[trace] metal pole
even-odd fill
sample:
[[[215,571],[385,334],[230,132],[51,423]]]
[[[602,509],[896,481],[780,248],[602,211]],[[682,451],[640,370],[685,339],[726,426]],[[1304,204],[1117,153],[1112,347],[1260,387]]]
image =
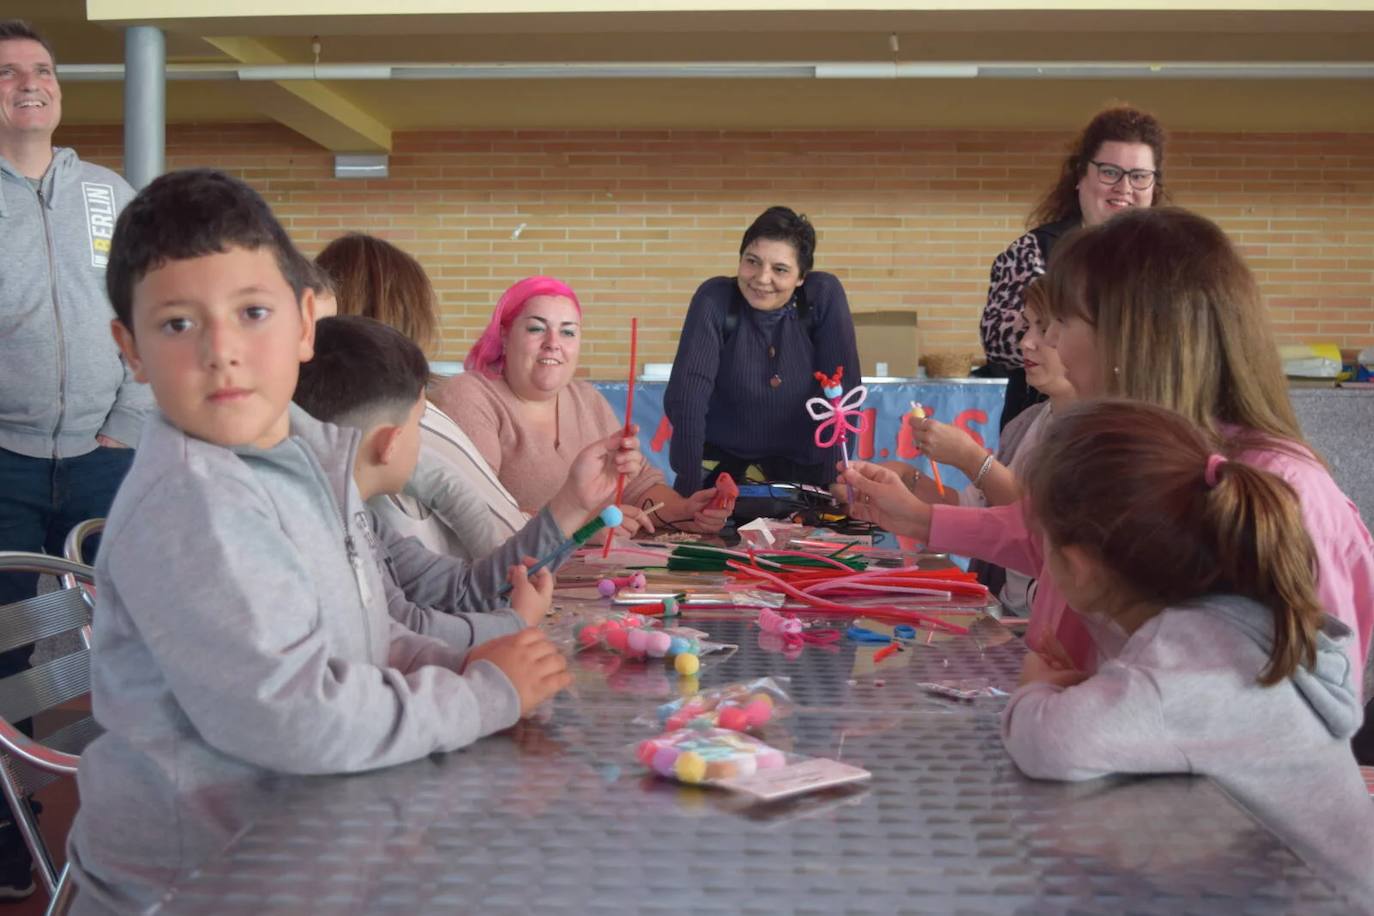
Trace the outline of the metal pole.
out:
[[[166,63],[165,40],[162,30],[149,26],[132,26],[125,30],[124,126],[124,177],[136,190],[144,187],[165,170],[165,117]]]

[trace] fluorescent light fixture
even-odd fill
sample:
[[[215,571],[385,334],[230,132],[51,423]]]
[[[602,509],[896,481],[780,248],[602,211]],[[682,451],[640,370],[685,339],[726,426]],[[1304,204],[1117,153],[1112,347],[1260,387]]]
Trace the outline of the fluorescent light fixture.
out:
[[[389,177],[389,157],[385,154],[336,154],[334,164],[334,177],[338,179],[379,179]]]

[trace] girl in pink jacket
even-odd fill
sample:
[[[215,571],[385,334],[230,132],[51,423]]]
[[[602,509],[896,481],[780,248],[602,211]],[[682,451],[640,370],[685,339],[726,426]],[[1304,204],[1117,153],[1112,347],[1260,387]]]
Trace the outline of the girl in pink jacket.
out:
[[[1374,544],[1355,507],[1334,483],[1323,462],[1304,441],[1291,403],[1277,348],[1253,275],[1221,228],[1201,216],[1176,208],[1136,209],[1068,237],[1057,246],[1046,278],[1051,323],[1046,334],[1079,398],[1117,397],[1143,401],[1174,409],[1206,432],[1222,455],[1273,473],[1289,484],[1300,497],[1303,522],[1314,546],[1318,596],[1324,609],[1356,632],[1350,650],[1359,688],[1374,624]],[[1039,578],[1027,639],[1032,649],[1049,651],[1054,635],[1078,668],[1094,671],[1100,658],[1113,658],[1125,641],[1120,633],[1084,618],[1071,608],[1046,568],[1041,535],[1026,523],[1024,503],[989,509],[930,506],[914,498],[891,470],[860,463],[844,476],[859,494],[853,514],[927,543],[931,549],[978,557]],[[1161,524],[1157,537],[1167,539],[1175,533]]]

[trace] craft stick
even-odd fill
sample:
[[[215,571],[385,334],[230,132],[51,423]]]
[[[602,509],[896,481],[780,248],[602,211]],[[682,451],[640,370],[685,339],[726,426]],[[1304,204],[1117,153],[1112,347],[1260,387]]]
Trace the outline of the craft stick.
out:
[[[932,477],[936,484],[938,493],[942,496],[946,494],[941,479],[938,465],[934,458],[927,453],[926,455],[931,471]],[[922,406],[917,402],[912,401],[911,404],[912,409],[911,414],[919,419],[925,419],[927,415]]]
[[[637,317],[631,317],[631,328],[630,354],[628,380],[627,399],[624,428],[624,435],[628,437],[631,429],[637,359]],[[617,478],[615,498],[615,503],[618,507],[622,500],[625,482],[625,476],[622,472]],[[614,529],[608,529],[602,554],[603,559],[608,556],[612,546],[614,535]]]

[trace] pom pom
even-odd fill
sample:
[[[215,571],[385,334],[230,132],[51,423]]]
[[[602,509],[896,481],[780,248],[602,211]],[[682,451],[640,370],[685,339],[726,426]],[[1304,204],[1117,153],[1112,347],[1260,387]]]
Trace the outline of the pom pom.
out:
[[[651,764],[653,770],[665,776],[673,776],[675,764],[680,752],[677,748],[670,746],[658,746],[653,756]]]
[[[630,578],[630,587],[634,589],[642,589],[646,587],[647,581],[645,574],[640,571],[636,571]]]
[[[649,632],[646,644],[646,653],[653,657],[663,657],[668,654],[673,639],[668,634],[661,631]]]
[[[627,634],[627,645],[630,652],[636,654],[644,654],[647,649],[649,636],[648,632],[642,629],[630,629]]]
[[[580,630],[577,635],[578,642],[585,647],[591,647],[597,645],[600,640],[600,628],[594,625],[585,625]]]
[[[655,756],[658,750],[657,745],[651,740],[644,740],[638,746],[636,755],[638,760],[646,766],[652,767]]]
[[[668,655],[675,656],[691,651],[691,643],[686,638],[679,636],[672,636],[669,644]]]
[[[598,593],[603,597],[610,598],[617,592],[617,584],[611,578],[603,578],[599,580],[597,587]]]
[[[678,598],[671,596],[664,598],[662,602],[664,616],[674,616],[678,614]]]
[[[717,722],[719,727],[736,731],[744,731],[750,724],[748,715],[744,709],[736,706],[729,706],[719,710]]]
[[[628,647],[629,633],[625,630],[617,627],[613,629],[608,628],[604,635],[606,645],[611,649],[624,654]]]
[[[598,515],[605,524],[607,528],[614,528],[622,524],[624,518],[623,513],[617,506],[611,505],[602,510]]]
[[[765,725],[771,718],[773,707],[771,701],[753,699],[742,710],[747,719],[748,727],[756,728]]]
[[[676,655],[674,666],[678,674],[683,675],[693,675],[697,673],[700,667],[700,661],[697,655],[686,653]]]
[[[706,760],[700,755],[690,750],[679,755],[674,762],[674,773],[679,780],[688,783],[699,783],[706,777],[707,765]]]

